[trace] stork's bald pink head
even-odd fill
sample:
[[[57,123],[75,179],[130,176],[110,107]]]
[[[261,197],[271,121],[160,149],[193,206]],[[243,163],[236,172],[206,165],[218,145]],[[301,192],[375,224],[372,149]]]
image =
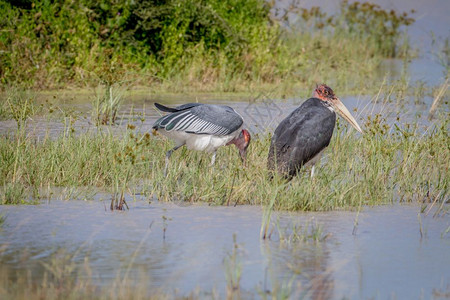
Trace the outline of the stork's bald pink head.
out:
[[[313,97],[317,98],[325,102],[326,102],[327,106],[331,107],[335,111],[338,113],[347,121],[358,131],[361,133],[363,132],[357,122],[348,110],[341,101],[334,93],[334,92],[330,87],[325,84],[317,85],[313,93]]]
[[[249,132],[245,129],[242,129],[239,135],[235,138],[229,142],[228,141],[227,145],[234,144],[238,148],[241,159],[245,166],[246,162],[247,149],[251,141],[251,136]]]

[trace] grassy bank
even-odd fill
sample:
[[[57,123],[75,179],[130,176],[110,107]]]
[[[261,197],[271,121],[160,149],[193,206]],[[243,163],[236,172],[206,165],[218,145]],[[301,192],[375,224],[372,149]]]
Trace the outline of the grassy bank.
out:
[[[75,134],[68,131],[62,136],[56,138],[44,137],[40,141],[20,131],[14,136],[0,136],[0,148],[1,204],[27,203],[51,196],[52,189],[56,187],[90,187],[110,192],[117,201],[125,193],[143,192],[149,196],[153,195],[162,201],[201,201],[218,205],[251,204],[266,205],[275,198],[274,208],[289,210],[329,210],[397,202],[423,201],[440,202],[449,197],[449,178],[448,162],[450,157],[448,129],[449,120],[444,118],[432,129],[423,133],[416,124],[400,125],[390,128],[379,115],[365,120],[365,136],[360,136],[338,125],[333,138],[315,178],[311,180],[307,171],[288,184],[279,178],[267,180],[266,160],[271,135],[255,136],[249,149],[248,167],[244,169],[233,146],[219,149],[215,168],[209,168],[210,156],[206,153],[190,151],[183,148],[173,154],[167,178],[163,176],[165,152],[174,145],[163,137],[137,133],[133,126],[129,126],[126,133],[115,136],[107,128],[100,132]]]
[[[327,15],[318,7],[307,10],[295,5],[285,9],[277,8],[273,1],[257,0],[246,1],[226,0],[145,2],[125,1],[118,3],[91,1],[10,1],[0,0],[0,12],[5,18],[0,21],[0,82],[4,85],[20,85],[28,88],[41,89],[65,88],[69,86],[85,87],[99,84],[130,83],[136,85],[150,86],[164,91],[232,91],[279,90],[279,93],[292,94],[294,90],[325,81],[341,91],[362,90],[373,84],[375,70],[383,58],[409,56],[409,48],[404,29],[413,22],[408,13],[385,11],[375,4],[343,1],[335,15]]]

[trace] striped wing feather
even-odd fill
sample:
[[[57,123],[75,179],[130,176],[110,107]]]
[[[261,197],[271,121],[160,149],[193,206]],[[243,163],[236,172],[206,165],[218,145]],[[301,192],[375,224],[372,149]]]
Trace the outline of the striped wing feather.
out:
[[[242,126],[243,122],[242,118],[231,108],[232,107],[216,105],[196,105],[187,109],[174,112],[157,120],[152,128],[158,129],[163,128],[167,131],[182,131],[187,133],[206,134],[220,136],[228,135],[236,131]]]

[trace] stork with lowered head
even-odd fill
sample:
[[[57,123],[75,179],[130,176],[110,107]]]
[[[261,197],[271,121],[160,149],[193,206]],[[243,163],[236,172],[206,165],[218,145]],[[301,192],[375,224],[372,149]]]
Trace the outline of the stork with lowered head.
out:
[[[158,132],[176,142],[176,146],[166,153],[166,161],[164,174],[167,174],[169,159],[172,153],[184,145],[189,149],[212,152],[211,166],[215,164],[216,152],[219,147],[233,144],[238,148],[241,159],[245,165],[247,149],[251,139],[250,133],[245,129],[243,129],[243,118],[232,108],[228,106],[196,103],[187,103],[174,108],[167,107],[161,104],[155,103],[156,108],[164,112],[170,113],[158,119],[153,126],[153,133]]]

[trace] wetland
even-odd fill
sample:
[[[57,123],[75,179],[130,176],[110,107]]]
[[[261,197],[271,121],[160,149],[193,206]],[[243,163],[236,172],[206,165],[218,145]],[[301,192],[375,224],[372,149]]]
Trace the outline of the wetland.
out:
[[[235,9],[244,12],[234,15],[214,1],[203,7],[190,0],[177,14],[197,18],[200,26],[217,26],[216,31],[199,31],[208,38],[200,41],[183,20],[175,25],[167,14],[177,6],[166,6],[157,19],[176,32],[184,29],[180,53],[174,36],[147,26],[165,49],[146,49],[149,59],[135,53],[141,43],[155,43],[138,35],[140,27],[131,28],[120,17],[139,16],[146,27],[149,19],[137,10],[147,11],[145,7],[93,7],[90,1],[81,1],[90,12],[90,21],[103,33],[88,55],[86,40],[80,39],[75,32],[84,32],[87,39],[93,39],[85,19],[58,28],[59,17],[74,12],[74,6],[41,3],[18,11],[7,1],[1,3],[1,10],[12,10],[2,27],[12,26],[15,17],[25,20],[12,31],[0,31],[2,61],[0,67],[2,83],[0,118],[0,299],[46,298],[135,299],[449,299],[450,295],[450,203],[450,151],[448,18],[449,4],[442,0],[426,6],[418,1],[399,1],[396,8],[383,1],[353,4],[345,1],[335,7],[327,1],[286,9],[282,0],[271,6],[272,22],[288,29],[282,44],[275,43],[272,34],[281,28],[260,29],[265,9],[256,0]],[[310,96],[315,83],[327,82],[362,126],[364,135],[357,133],[339,118],[331,141],[312,180],[307,169],[289,183],[279,178],[269,181],[266,166],[271,134],[280,121]],[[218,152],[214,169],[209,166],[210,154],[181,149],[173,154],[167,176],[163,176],[165,153],[174,146],[170,140],[150,134],[152,125],[160,115],[153,106],[154,101],[171,106],[192,102],[232,105],[243,118],[253,137],[248,153],[248,165],[244,169],[234,147],[222,147]],[[52,33],[72,32],[71,41],[61,42],[52,62],[44,49],[54,49]],[[116,52],[107,52],[122,34],[132,46],[117,45]],[[212,10],[229,22],[227,27],[216,18],[207,19]],[[383,26],[375,22],[391,9],[395,9]],[[213,44],[220,42],[228,47],[226,51],[216,51]],[[240,32],[235,25],[251,17]],[[362,29],[364,17],[374,30]],[[245,11],[252,5],[258,8],[253,15]],[[79,46],[79,56],[73,56],[73,45]],[[386,29],[400,29],[389,36]],[[225,1],[231,7],[239,2]]]

